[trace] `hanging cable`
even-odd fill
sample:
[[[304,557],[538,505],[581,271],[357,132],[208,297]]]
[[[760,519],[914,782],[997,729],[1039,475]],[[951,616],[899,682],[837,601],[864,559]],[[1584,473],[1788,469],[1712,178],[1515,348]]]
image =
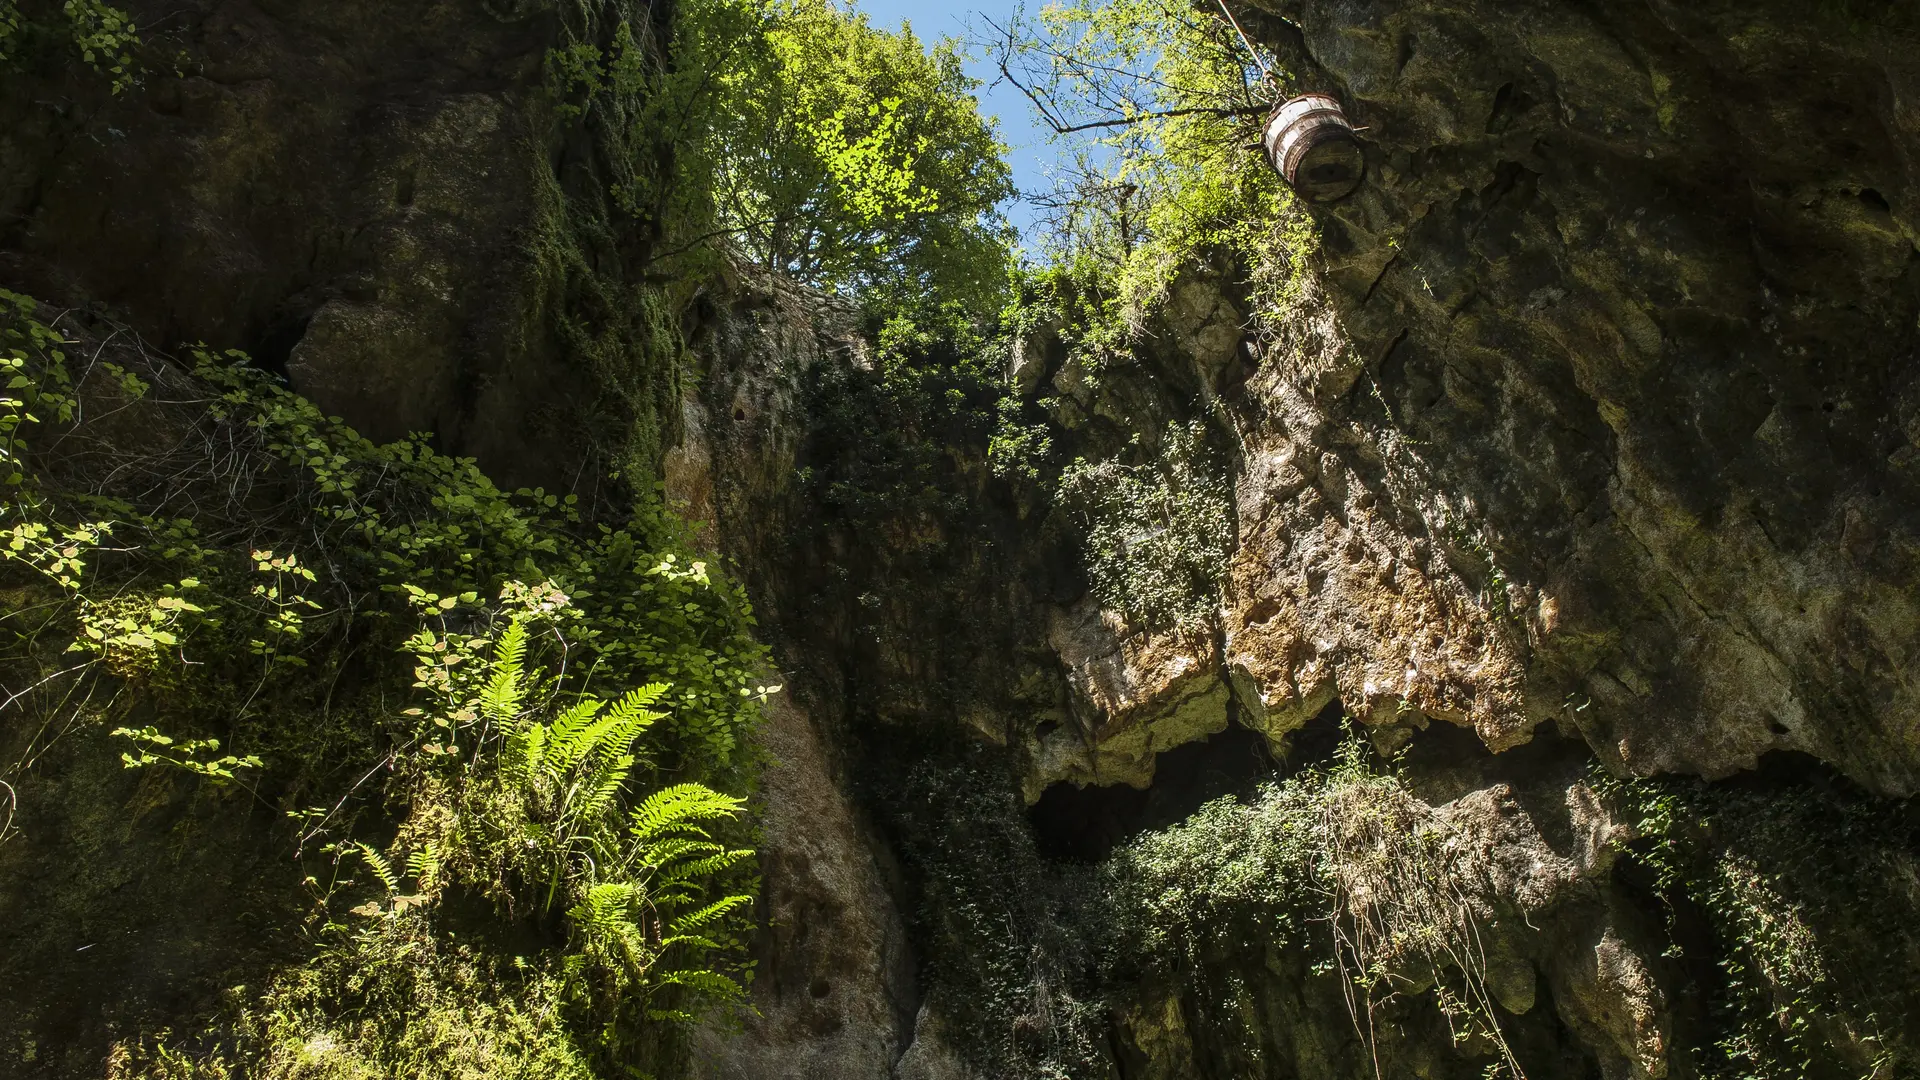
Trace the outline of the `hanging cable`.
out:
[[[1227,6],[1225,0],[1216,0],[1221,10],[1251,56],[1262,71],[1266,80],[1277,92],[1281,89],[1279,81],[1254,47],[1242,28]]]

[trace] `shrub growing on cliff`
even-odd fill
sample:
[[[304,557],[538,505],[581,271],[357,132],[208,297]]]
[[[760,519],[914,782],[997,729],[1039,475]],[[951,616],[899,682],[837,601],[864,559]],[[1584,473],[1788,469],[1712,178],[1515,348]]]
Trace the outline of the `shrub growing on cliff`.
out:
[[[238,1022],[248,1057],[297,1074],[444,1076],[592,1074],[591,1065],[617,1063],[661,1021],[693,1019],[702,1005],[735,1000],[743,993],[727,957],[741,943],[734,914],[752,898],[712,888],[752,854],[714,841],[707,828],[741,813],[743,802],[693,782],[670,785],[639,799],[627,798],[637,769],[648,767],[646,732],[665,715],[650,708],[667,689],[656,682],[605,701],[579,691],[580,677],[546,673],[536,656],[564,657],[576,611],[558,590],[509,584],[485,634],[469,634],[447,625],[431,593],[414,597],[429,622],[409,643],[429,708],[412,709],[414,740],[425,751],[405,758],[411,789],[408,817],[384,851],[362,841],[333,846],[354,856],[366,876],[334,883],[322,900],[335,912],[357,897],[318,963],[277,979]],[[564,930],[566,949],[534,959],[503,957],[483,938],[458,947],[443,937],[446,905],[464,895],[486,898],[509,917]],[[512,970],[513,999],[454,1000],[487,979],[486,964]],[[462,1032],[449,1015],[484,1019],[485,1027]]]
[[[1230,484],[1220,463],[1206,445],[1204,428],[1174,424],[1166,428],[1157,454],[1145,463],[1129,465],[1116,458],[1093,464],[1078,459],[1063,472],[1058,485],[1061,502],[1079,519],[1084,535],[1083,552],[1094,593],[1106,606],[1151,629],[1198,630],[1213,618],[1232,540]]]
[[[1489,917],[1484,868],[1449,822],[1413,795],[1396,771],[1374,760],[1368,742],[1355,731],[1331,761],[1206,804],[1178,824],[1140,832],[1095,865],[1043,857],[1017,797],[978,759],[941,766],[922,760],[881,782],[903,854],[922,884],[917,930],[928,941],[930,996],[967,1033],[962,1045],[985,1075],[1046,1078],[1110,1076],[1126,1040],[1145,1037],[1133,1050],[1152,1052],[1156,1026],[1172,1022],[1196,1048],[1206,1044],[1212,1075],[1261,1075],[1272,1033],[1259,1030],[1272,1014],[1246,992],[1248,977],[1298,963],[1302,982],[1279,984],[1300,1011],[1322,1002],[1350,1010],[1352,1042],[1318,1047],[1327,1075],[1375,1075],[1377,1030],[1416,1016],[1454,1034],[1488,1076],[1519,1075],[1486,989],[1481,920]]]
[[[1669,958],[1693,972],[1703,992],[1690,1004],[1698,1040],[1688,1049],[1701,1075],[1759,1078],[1896,1075],[1911,1056],[1920,1000],[1912,983],[1912,958],[1920,952],[1912,921],[1920,819],[1910,802],[1874,798],[1831,776],[1799,777],[1774,785],[1710,785],[1687,779],[1616,779],[1596,769],[1590,781],[1628,812],[1638,834],[1625,855],[1650,870],[1668,918]]]
[[[1113,317],[1135,329],[1162,304],[1176,275],[1224,254],[1247,271],[1273,256],[1271,222],[1280,217],[1289,198],[1261,154],[1246,149],[1281,87],[1265,84],[1253,58],[1215,6],[1164,0],[1076,0],[1045,7],[1033,21],[1015,20],[997,44],[1002,70],[1031,96],[1075,163],[1047,201],[1052,208],[1051,262],[1085,285],[1103,287],[1113,299]]]

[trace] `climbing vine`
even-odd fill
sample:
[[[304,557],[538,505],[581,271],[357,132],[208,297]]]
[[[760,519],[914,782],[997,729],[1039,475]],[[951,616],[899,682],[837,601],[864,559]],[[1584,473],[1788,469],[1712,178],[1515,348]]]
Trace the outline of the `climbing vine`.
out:
[[[117,95],[133,85],[140,73],[134,55],[141,44],[140,35],[129,13],[102,0],[62,0],[56,12],[48,0],[37,4],[28,0],[28,12],[21,11],[20,0],[0,0],[0,68],[21,64],[35,39],[68,48],[83,62],[110,80],[111,91]]]
[[[1851,1075],[1884,1076],[1911,1051],[1904,950],[1914,947],[1912,929],[1901,916],[1913,903],[1908,888],[1920,825],[1909,805],[1850,790],[1844,782],[1820,775],[1769,787],[1710,785],[1684,780],[1617,780],[1596,769],[1590,781],[1634,822],[1637,838],[1625,847],[1630,859],[1649,870],[1665,912],[1672,960],[1707,973],[1704,1013],[1692,1052],[1702,1075],[1771,1078]]]
[[[1166,428],[1157,451],[1140,464],[1128,464],[1118,457],[1095,463],[1077,460],[1062,472],[1058,497],[1083,524],[1088,572],[1095,595],[1108,607],[1149,628],[1196,631],[1213,619],[1232,541],[1231,485],[1220,462],[1207,446],[1203,426],[1171,424]]]

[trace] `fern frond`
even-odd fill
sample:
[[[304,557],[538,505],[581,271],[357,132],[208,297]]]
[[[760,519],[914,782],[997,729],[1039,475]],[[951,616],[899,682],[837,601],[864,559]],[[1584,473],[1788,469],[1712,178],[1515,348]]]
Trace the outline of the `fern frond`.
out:
[[[741,906],[752,902],[752,897],[745,895],[731,895],[723,898],[685,915],[673,919],[669,924],[669,930],[677,935],[692,932],[712,923]]]
[[[437,880],[440,863],[440,854],[435,844],[428,842],[421,849],[409,855],[406,865],[409,874],[417,880],[423,890],[431,890]]]
[[[483,715],[505,727],[517,713],[524,696],[524,687],[527,632],[524,618],[514,618],[496,643],[490,678],[482,691],[479,704]]]
[[[693,880],[710,876],[730,868],[754,856],[756,852],[751,849],[732,849],[718,852],[710,857],[680,863],[668,869],[666,880],[672,882]]]
[[[532,789],[544,773],[550,732],[547,726],[531,722],[521,729],[510,733],[502,767],[505,774],[520,789]]]
[[[365,843],[361,843],[357,846],[362,857],[385,886],[390,895],[399,893],[400,877],[395,872],[390,861],[378,851]]]
[[[628,695],[610,709],[607,718],[610,726],[597,742],[592,752],[598,760],[605,762],[623,755],[631,757],[633,746],[655,721],[666,714],[649,710],[624,707],[633,695]]]
[[[663,918],[670,918],[674,913],[682,910],[703,899],[705,894],[696,884],[681,883],[663,888],[649,888],[649,905]]]
[[[654,682],[630,691],[614,704],[611,714],[624,723],[630,720],[639,720],[641,731],[666,714],[647,709],[668,691],[670,684]]]
[[[619,753],[626,752],[656,721],[665,717],[665,713],[647,708],[669,689],[666,683],[652,683],[625,694],[613,704],[607,715],[616,725],[604,752]]]
[[[735,816],[744,808],[745,799],[722,794],[697,783],[684,783],[665,788],[647,797],[630,815],[630,832],[637,841],[644,843],[678,832],[689,830],[699,833],[695,822]]]
[[[721,845],[705,838],[677,837],[669,837],[654,841],[642,854],[648,865],[656,869],[655,881],[677,880],[678,875],[670,875],[662,872],[680,861],[717,853],[726,849]]]
[[[591,888],[581,902],[568,910],[568,916],[578,924],[594,932],[617,935],[624,929],[632,925],[631,913],[639,894],[637,887],[631,883],[622,882],[597,885]]]
[[[549,726],[549,760],[545,766],[548,773],[555,780],[570,774],[573,768],[592,750],[596,729],[603,727],[606,722],[598,719],[606,704],[601,700],[589,697],[582,699],[559,715]]]
[[[616,769],[623,772],[631,766],[635,758],[629,751],[633,744],[633,737],[620,722],[608,716],[595,726],[591,742],[586,748],[587,754],[582,760],[583,765],[593,771]],[[619,764],[624,759],[625,765]]]
[[[588,820],[598,820],[612,805],[613,801],[623,786],[634,762],[633,755],[624,755],[601,767],[604,771],[592,781],[592,785],[577,804],[579,817]]]
[[[668,972],[651,980],[653,987],[681,986],[703,995],[724,1000],[735,1000],[744,995],[744,989],[733,979],[717,972],[694,969],[682,969]]]

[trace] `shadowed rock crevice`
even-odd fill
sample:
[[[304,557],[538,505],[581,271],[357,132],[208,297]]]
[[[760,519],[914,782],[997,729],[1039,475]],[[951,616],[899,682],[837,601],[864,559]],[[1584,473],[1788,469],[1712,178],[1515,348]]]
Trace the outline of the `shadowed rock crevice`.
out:
[[[1264,737],[1237,724],[1203,740],[1182,745],[1157,755],[1152,784],[1143,790],[1124,785],[1083,786],[1060,782],[1047,788],[1028,812],[1042,855],[1093,863],[1103,858],[1117,845],[1142,831],[1166,828],[1187,818],[1202,805],[1218,798],[1248,795],[1261,780],[1275,775],[1276,766]]]
[[[247,352],[253,364],[284,379],[289,376],[289,363],[294,351],[305,336],[312,319],[311,314],[283,321],[267,330]]]

